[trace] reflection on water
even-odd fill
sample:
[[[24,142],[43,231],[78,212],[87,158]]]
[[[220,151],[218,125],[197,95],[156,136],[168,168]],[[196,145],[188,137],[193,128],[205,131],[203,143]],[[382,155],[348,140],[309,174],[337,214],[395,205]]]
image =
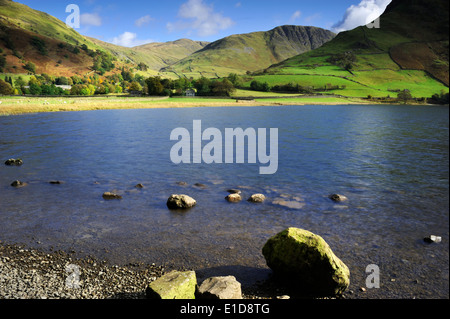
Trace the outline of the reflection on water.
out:
[[[246,270],[245,277],[249,278],[252,269],[267,270],[260,250],[268,238],[287,227],[304,228],[323,236],[338,256],[350,267],[355,287],[364,286],[366,265],[376,263],[385,279],[385,289],[376,291],[381,297],[406,298],[413,296],[432,298],[448,298],[448,259],[449,162],[448,107],[371,106],[298,106],[294,107],[272,107],[99,111],[68,113],[55,113],[0,117],[0,159],[22,158],[25,164],[19,168],[0,165],[0,240],[12,243],[18,242],[42,248],[72,249],[120,263],[142,261],[204,269],[223,269],[230,266]],[[192,120],[202,120],[203,127],[228,128],[279,128],[279,169],[276,175],[259,175],[259,164],[174,165],[170,159],[170,132],[179,126],[192,130]],[[185,193],[195,198],[199,205],[184,213],[169,211],[164,203],[172,193]],[[245,199],[254,193],[264,193],[269,199],[263,204],[253,204],[244,200],[236,205],[224,201],[228,188],[240,188]],[[273,199],[297,200],[302,203],[298,209],[272,204]],[[442,236],[443,245],[424,245],[422,238],[432,234]],[[101,194],[107,191],[116,191],[124,197],[119,201],[104,201]],[[350,199],[338,205],[327,198],[330,193],[344,194]],[[30,183],[27,187],[16,189],[10,186],[15,179]],[[49,184],[50,179],[64,181],[59,185]],[[144,184],[143,190],[133,187],[139,183]],[[196,187],[195,183],[205,184],[206,188]],[[182,180],[188,185],[177,185]]]

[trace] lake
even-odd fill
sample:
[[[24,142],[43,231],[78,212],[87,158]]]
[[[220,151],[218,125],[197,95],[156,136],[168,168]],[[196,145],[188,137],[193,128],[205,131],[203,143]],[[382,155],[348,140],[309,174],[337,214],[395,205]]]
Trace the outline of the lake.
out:
[[[441,106],[353,105],[349,106],[309,106],[155,109],[47,113],[0,117],[0,156],[3,162],[10,158],[21,158],[25,163],[19,167],[0,165],[0,240],[5,243],[21,243],[33,248],[73,250],[82,255],[91,255],[120,264],[139,262],[165,264],[169,267],[186,267],[198,270],[200,275],[235,275],[240,280],[251,282],[263,278],[270,272],[261,253],[262,247],[270,237],[288,227],[307,229],[323,237],[335,253],[350,268],[352,291],[365,286],[366,267],[371,264],[379,265],[381,287],[366,292],[366,296],[376,298],[449,298],[449,108]],[[182,127],[192,131],[193,120],[201,120],[203,128],[213,127],[223,132],[227,128],[278,128],[278,171],[272,175],[259,175],[260,164],[173,164],[169,154],[176,141],[169,140],[172,130]],[[185,212],[167,210],[166,201],[171,194],[187,194],[197,200],[197,206]],[[239,203],[229,203],[224,199],[230,187],[242,190],[243,200]],[[262,205],[245,201],[254,193],[264,193],[268,198]],[[122,200],[105,201],[101,194],[112,191],[124,196]],[[327,197],[334,193],[345,195],[349,201],[336,204]],[[442,243],[427,244],[422,239],[430,235],[442,236]],[[9,186],[15,179],[28,183],[27,187],[17,188]],[[63,181],[60,185],[49,184],[53,180]],[[296,204],[291,208],[281,204],[287,202]],[[141,189],[134,187],[140,183],[145,186]]]

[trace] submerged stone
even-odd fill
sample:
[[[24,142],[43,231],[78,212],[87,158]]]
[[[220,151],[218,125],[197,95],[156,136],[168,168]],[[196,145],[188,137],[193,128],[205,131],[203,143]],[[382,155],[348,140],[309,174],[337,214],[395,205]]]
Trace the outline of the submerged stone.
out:
[[[286,279],[291,283],[296,284],[301,288],[303,293],[311,293],[323,295],[333,295],[340,294],[346,290],[350,283],[350,272],[348,268],[333,252],[323,238],[306,230],[295,228],[288,228],[268,240],[262,250],[268,266],[272,269],[274,273],[280,277]]]
[[[173,271],[159,278],[155,281],[149,284],[146,290],[146,294],[148,299],[195,299],[195,292],[197,284],[196,275],[194,271],[189,271],[183,272],[177,271]]]
[[[302,209],[306,204],[303,202],[301,202],[293,200],[291,201],[283,199],[276,199],[272,201],[273,204],[289,208],[294,209]]]

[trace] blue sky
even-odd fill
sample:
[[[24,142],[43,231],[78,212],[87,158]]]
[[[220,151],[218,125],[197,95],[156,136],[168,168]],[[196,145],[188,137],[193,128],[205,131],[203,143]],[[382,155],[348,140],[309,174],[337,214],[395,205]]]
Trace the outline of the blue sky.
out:
[[[65,22],[70,13],[66,13],[66,7],[70,4],[75,4],[80,8],[81,18],[80,28],[75,29],[81,34],[116,44],[130,47],[151,42],[163,42],[176,40],[182,38],[189,38],[194,40],[213,41],[232,34],[245,33],[257,31],[267,31],[277,26],[289,24],[315,26],[324,28],[337,32],[350,29],[370,22],[377,18],[385,9],[391,0],[273,0],[228,0],[224,1],[212,0],[132,0],[128,1],[118,0],[69,0],[65,1],[57,0],[15,0],[37,10],[46,12]]]

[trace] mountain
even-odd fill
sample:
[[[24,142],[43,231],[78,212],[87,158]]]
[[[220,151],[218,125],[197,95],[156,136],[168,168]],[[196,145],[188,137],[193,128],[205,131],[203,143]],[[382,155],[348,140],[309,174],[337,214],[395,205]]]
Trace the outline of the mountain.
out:
[[[141,53],[148,56],[153,56],[157,61],[153,64],[149,64],[150,67],[158,70],[169,65],[171,65],[199,50],[203,49],[210,42],[199,41],[195,41],[188,39],[178,39],[180,40],[166,42],[162,43],[151,43],[139,46],[133,48],[133,51]]]
[[[343,95],[363,97],[368,95],[378,97],[393,95],[402,90],[409,89],[415,97],[427,97],[442,90],[448,92],[449,78],[449,4],[447,0],[393,0],[379,19],[380,28],[370,28],[362,26],[349,31],[339,33],[336,37],[319,48],[293,57],[267,68],[264,74],[254,77],[253,80],[264,81],[270,84],[276,84],[293,82],[314,88],[327,86],[331,89],[325,91]]]
[[[231,73],[236,73],[241,74],[247,71],[254,71],[262,69],[296,55],[319,47],[334,38],[335,34],[330,31],[314,27],[297,26],[287,25],[278,27],[266,32],[256,32],[229,36],[206,45],[204,48],[181,60],[170,67],[163,70],[162,71],[197,77],[201,75],[208,77],[216,77],[225,76]]]
[[[83,36],[71,28],[67,27],[65,23],[45,13],[32,9],[25,5],[9,0],[0,0],[0,48],[5,56],[2,71],[9,73],[26,73],[24,66],[30,62],[35,65],[35,72],[39,74],[44,73],[57,76],[84,75],[98,71],[99,61],[113,59],[115,68],[106,68],[106,74],[121,72],[122,67],[138,69],[145,75],[159,75],[167,77],[178,77],[206,75],[210,77],[225,76],[231,73],[243,73],[264,68],[298,54],[318,47],[336,36],[332,32],[315,27],[287,26],[278,27],[267,32],[258,32],[230,36],[212,43],[183,39],[162,43],[151,43],[131,48],[124,47]],[[102,57],[100,51],[107,53]],[[97,63],[97,69],[92,68]]]
[[[32,9],[25,5],[9,0],[0,0],[0,48],[5,58],[4,66],[2,72],[13,73],[26,73],[30,71],[24,69],[24,65],[30,62],[35,65],[35,73],[40,74],[44,73],[56,76],[86,75],[92,73],[95,56],[94,52],[98,50],[106,52],[114,57],[116,69],[109,70],[113,73],[120,72],[122,66],[129,68],[134,68],[141,63],[145,64],[148,68],[143,73],[147,75],[158,75],[159,70],[176,62],[205,47],[209,43],[184,39],[163,43],[152,43],[132,48],[124,47],[105,42],[92,38],[83,36],[71,28],[67,27],[65,23],[45,13]]]
[[[57,75],[85,74],[91,71],[89,67],[93,64],[93,59],[84,50],[75,50],[75,48],[84,45],[93,50],[101,49],[99,47],[81,35],[61,21],[45,13],[30,8],[22,4],[8,0],[0,0],[0,47],[6,57],[5,71],[13,73],[26,73],[22,66],[27,62],[33,62],[36,66],[36,72]]]
[[[157,75],[160,69],[171,65],[197,51],[205,47],[209,43],[207,42],[195,41],[187,39],[182,39],[174,41],[159,43],[156,42],[130,48],[116,45],[92,38],[88,38],[88,39],[102,48],[107,50],[118,59],[123,60],[128,60],[134,64],[144,63],[148,68],[148,74]]]

